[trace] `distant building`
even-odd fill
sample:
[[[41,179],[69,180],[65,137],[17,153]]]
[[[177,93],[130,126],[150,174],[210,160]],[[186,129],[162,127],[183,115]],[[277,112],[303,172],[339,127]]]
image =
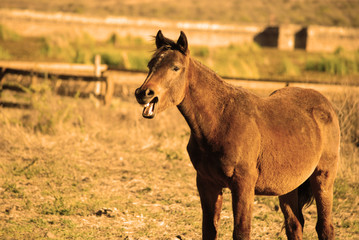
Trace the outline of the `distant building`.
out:
[[[265,28],[264,30],[260,32],[254,37],[254,41],[258,43],[259,45],[267,47],[276,47],[279,49],[284,50],[303,49],[309,52],[332,52],[341,47],[347,50],[359,50],[359,29],[351,28],[338,27],[316,26],[312,25],[307,27],[303,27],[298,25],[281,25],[279,26],[273,26]]]

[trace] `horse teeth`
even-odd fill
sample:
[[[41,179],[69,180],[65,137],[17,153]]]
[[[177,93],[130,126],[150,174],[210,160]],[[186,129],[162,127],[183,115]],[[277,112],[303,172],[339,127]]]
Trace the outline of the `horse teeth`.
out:
[[[149,107],[150,103],[148,103],[143,106],[145,107]]]

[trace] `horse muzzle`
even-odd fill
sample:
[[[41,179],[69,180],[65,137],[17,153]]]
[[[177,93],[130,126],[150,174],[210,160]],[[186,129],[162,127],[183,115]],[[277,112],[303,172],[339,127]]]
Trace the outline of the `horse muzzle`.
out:
[[[138,103],[144,106],[143,113],[142,112],[143,117],[148,118],[154,118],[156,114],[157,110],[158,97],[155,95],[155,91],[149,88],[145,89],[138,88],[135,92],[136,99]]]

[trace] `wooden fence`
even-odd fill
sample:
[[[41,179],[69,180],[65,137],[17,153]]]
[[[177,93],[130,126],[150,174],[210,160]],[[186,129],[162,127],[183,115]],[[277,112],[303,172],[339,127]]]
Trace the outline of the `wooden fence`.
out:
[[[58,63],[29,62],[15,61],[0,61],[0,91],[7,90],[12,90],[21,91],[23,87],[7,83],[4,79],[7,74],[12,74],[26,76],[30,76],[31,82],[30,84],[36,84],[38,78],[62,80],[77,80],[96,83],[92,91],[95,95],[102,99],[105,105],[110,103],[113,95],[114,85],[111,76],[106,76],[105,72],[106,72],[108,68],[107,65],[101,64],[101,60],[99,55],[96,55],[94,64],[80,64]]]
[[[9,84],[4,80],[5,74],[13,74],[23,76],[27,76],[31,79],[30,84],[36,84],[37,79],[40,78],[55,80],[56,84],[70,80],[77,80],[74,82],[90,82],[90,89],[86,88],[79,91],[76,87],[66,85],[66,92],[58,91],[64,94],[75,94],[84,90],[93,94],[101,99],[106,105],[110,103],[114,94],[126,96],[132,94],[134,86],[139,86],[144,80],[147,74],[145,71],[138,71],[110,68],[106,65],[100,64],[100,57],[95,57],[95,64],[79,64],[57,63],[24,62],[14,61],[0,61],[0,94],[2,90],[15,90],[20,91],[24,89],[20,84]],[[314,88],[319,90],[324,88],[327,89],[349,88],[359,90],[359,83],[344,84],[344,86],[339,82],[306,81],[304,82],[291,79],[253,79],[221,76],[227,81],[235,85],[245,86],[249,87],[258,86],[277,89],[286,86],[298,86]],[[31,91],[31,87],[26,89]]]

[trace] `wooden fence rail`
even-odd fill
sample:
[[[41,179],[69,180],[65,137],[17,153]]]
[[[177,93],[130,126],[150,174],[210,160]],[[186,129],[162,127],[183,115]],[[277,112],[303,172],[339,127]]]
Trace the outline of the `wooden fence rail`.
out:
[[[17,88],[12,85],[7,84],[4,80],[5,75],[10,74],[22,75],[31,77],[31,84],[35,84],[37,78],[65,80],[72,80],[91,81],[95,82],[94,94],[101,97],[105,104],[110,104],[112,97],[114,88],[112,78],[104,74],[108,68],[107,65],[101,64],[101,60],[99,54],[95,58],[95,64],[80,64],[58,63],[27,62],[17,61],[0,61],[0,91],[8,89],[9,90],[21,90],[21,87]],[[101,89],[101,82],[105,82],[105,89]]]
[[[74,73],[80,73],[82,72],[87,73],[91,72],[94,73],[96,68],[97,68],[102,72],[106,71],[108,69],[107,65],[103,64],[81,64],[59,63],[37,62],[14,61],[0,61],[0,66],[4,68],[20,69],[25,70],[29,70],[41,72],[58,72],[65,73],[63,72]]]

